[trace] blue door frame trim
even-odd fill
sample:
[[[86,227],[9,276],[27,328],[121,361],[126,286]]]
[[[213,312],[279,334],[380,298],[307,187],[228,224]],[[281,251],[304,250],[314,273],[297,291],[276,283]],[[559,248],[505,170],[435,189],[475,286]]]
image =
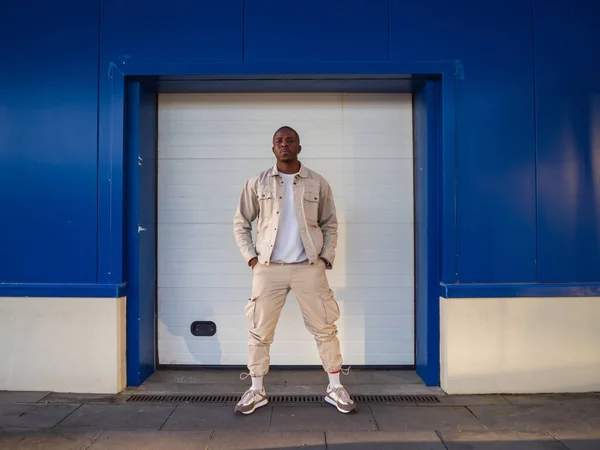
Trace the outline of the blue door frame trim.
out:
[[[140,385],[142,378],[140,374],[141,362],[139,347],[140,311],[141,302],[138,293],[140,289],[139,264],[140,264],[139,255],[138,222],[139,200],[140,191],[138,187],[139,180],[138,157],[140,149],[140,84],[133,82],[128,82],[124,91],[125,106],[124,121],[123,178],[124,218],[125,222],[123,227],[125,247],[121,251],[124,261],[124,276],[128,281],[129,290],[126,306],[126,360],[138,362],[127,367],[127,386]]]
[[[124,270],[132,277],[136,275],[123,267],[124,229],[123,197],[124,193],[124,143],[126,139],[125,119],[126,103],[125,97],[127,80],[142,80],[154,86],[159,91],[171,82],[176,83],[227,80],[251,81],[262,80],[374,80],[441,79],[440,106],[441,134],[439,138],[442,151],[440,180],[442,188],[427,194],[435,197],[433,204],[440,205],[431,219],[442,224],[444,232],[442,239],[446,247],[441,255],[441,263],[433,269],[436,273],[428,274],[430,282],[437,286],[443,281],[453,282],[456,278],[456,258],[455,243],[456,229],[454,100],[456,81],[459,65],[452,61],[441,62],[335,63],[318,62],[296,63],[207,63],[189,64],[109,63],[101,69],[100,96],[98,188],[99,227],[98,234],[98,280],[106,282],[123,279]],[[427,311],[427,320],[416,329],[416,346],[427,345],[416,364],[418,372],[427,385],[439,385],[439,291],[430,289],[419,310]],[[127,352],[127,373],[140,374],[141,362],[135,352]],[[139,385],[145,377],[128,377],[132,385]],[[128,337],[133,335],[128,329],[137,326],[127,321]],[[137,337],[154,342],[154,335]],[[432,239],[441,246],[439,234]],[[439,227],[433,227],[430,232],[439,232]],[[127,305],[130,311],[136,309],[135,305]],[[130,293],[133,302],[137,296]],[[128,347],[137,343],[128,341]]]
[[[427,385],[439,385],[440,342],[440,330],[439,301],[435,301],[439,287],[438,282],[441,272],[441,207],[442,200],[440,191],[443,181],[440,174],[443,157],[440,143],[442,134],[441,121],[442,115],[440,93],[440,80],[426,80],[420,88],[416,89],[413,95],[414,179],[415,207],[414,211],[415,229],[415,324],[416,336],[415,349],[416,371]]]
[[[127,359],[130,363],[127,372],[127,384],[131,386],[138,385],[153,373],[155,366],[155,342],[154,338],[156,293],[156,210],[156,151],[157,99],[156,92],[136,81],[127,81],[125,93],[126,108],[125,113],[124,183],[125,245],[123,253],[124,276],[129,281],[127,302],[126,323]]]

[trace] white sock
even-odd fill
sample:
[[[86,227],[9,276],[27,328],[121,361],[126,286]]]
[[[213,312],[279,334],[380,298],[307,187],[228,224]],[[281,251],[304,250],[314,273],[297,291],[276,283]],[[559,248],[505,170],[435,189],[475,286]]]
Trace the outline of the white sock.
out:
[[[256,377],[252,376],[252,389],[258,391],[262,390],[263,386],[263,378],[262,376]]]
[[[330,387],[340,386],[341,385],[340,378],[340,371],[333,373],[328,373]]]

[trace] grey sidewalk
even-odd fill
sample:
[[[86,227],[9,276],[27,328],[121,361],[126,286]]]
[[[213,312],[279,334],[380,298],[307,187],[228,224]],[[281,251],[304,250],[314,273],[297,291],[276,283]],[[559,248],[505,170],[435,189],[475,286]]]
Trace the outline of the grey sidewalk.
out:
[[[128,394],[114,396],[19,392],[0,392],[0,449],[7,449],[224,449],[418,449],[466,449],[485,450],[508,449],[549,449],[600,450],[600,394],[576,395],[440,396],[440,403],[360,404],[356,415],[342,415],[329,405],[319,403],[302,405],[286,404],[268,405],[250,416],[241,417],[233,415],[233,404],[135,404],[127,402]]]

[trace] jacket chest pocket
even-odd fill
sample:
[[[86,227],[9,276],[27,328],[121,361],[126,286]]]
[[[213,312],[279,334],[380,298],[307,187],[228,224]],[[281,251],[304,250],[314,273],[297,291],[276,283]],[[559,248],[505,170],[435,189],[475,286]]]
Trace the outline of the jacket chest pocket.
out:
[[[259,217],[266,218],[270,218],[276,213],[275,208],[275,196],[272,187],[259,187],[257,194],[257,199],[259,206]]]
[[[308,186],[304,188],[303,197],[303,206],[305,217],[308,222],[317,223],[318,221],[319,192],[319,187],[308,187]]]

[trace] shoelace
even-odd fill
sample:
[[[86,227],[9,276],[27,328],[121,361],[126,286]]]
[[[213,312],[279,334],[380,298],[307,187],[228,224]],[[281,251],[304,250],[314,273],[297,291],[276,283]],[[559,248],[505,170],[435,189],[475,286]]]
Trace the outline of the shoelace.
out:
[[[250,373],[241,373],[240,376],[240,380],[242,380],[242,381],[246,379],[251,376]]]
[[[340,370],[343,375],[348,376],[350,372],[351,366],[350,366],[346,369],[341,368]]]

